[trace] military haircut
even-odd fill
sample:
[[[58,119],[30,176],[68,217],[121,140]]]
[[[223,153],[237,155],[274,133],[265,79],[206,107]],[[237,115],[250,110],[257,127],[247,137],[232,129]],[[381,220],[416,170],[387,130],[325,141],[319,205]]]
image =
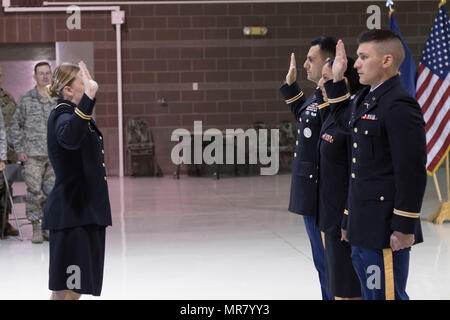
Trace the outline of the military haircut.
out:
[[[47,62],[44,61],[42,62],[37,63],[34,67],[34,73],[36,76],[37,72],[37,69],[42,66],[48,66],[50,69],[51,71],[51,65]]]
[[[333,37],[325,36],[321,36],[311,41],[311,46],[319,45],[320,50],[323,57],[326,58],[330,58],[335,56],[336,54],[336,50],[337,40]]]
[[[384,55],[389,54],[393,56],[393,64],[396,69],[398,69],[403,61],[405,56],[403,45],[399,36],[397,33],[391,30],[383,29],[376,29],[364,32],[359,36],[358,41],[358,45],[365,43],[372,42],[378,45],[374,46],[376,52],[380,55]]]

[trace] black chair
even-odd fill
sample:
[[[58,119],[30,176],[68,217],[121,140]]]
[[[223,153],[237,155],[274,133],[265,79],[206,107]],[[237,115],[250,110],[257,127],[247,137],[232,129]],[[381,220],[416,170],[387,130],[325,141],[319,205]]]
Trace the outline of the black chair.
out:
[[[142,119],[129,119],[127,126],[127,144],[128,158],[132,176],[157,176],[161,177],[163,173],[156,160],[155,153],[155,146],[152,133],[147,121]]]
[[[292,161],[296,143],[297,133],[297,125],[289,121],[283,121],[279,126],[279,145],[280,171],[286,171],[284,170],[290,171]]]

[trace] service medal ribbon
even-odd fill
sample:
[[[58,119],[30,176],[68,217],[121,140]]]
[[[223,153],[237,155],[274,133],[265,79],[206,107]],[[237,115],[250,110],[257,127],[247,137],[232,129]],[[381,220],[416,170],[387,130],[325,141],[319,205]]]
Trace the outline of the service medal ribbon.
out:
[[[361,118],[361,119],[370,120],[377,120],[379,119],[375,116],[377,115],[369,114],[364,114]]]
[[[309,105],[308,105],[306,109],[307,111],[311,111],[316,112],[318,108],[318,104],[317,103],[313,103]]]
[[[333,143],[334,141],[333,137],[330,135],[325,133],[320,137],[324,140],[330,143]]]

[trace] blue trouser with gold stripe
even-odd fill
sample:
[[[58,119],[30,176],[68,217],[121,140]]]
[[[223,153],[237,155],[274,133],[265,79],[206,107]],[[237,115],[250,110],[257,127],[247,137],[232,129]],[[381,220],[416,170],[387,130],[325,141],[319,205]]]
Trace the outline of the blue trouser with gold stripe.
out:
[[[406,290],[407,279],[408,275],[410,254],[410,248],[405,249],[393,252],[391,248],[379,249],[364,248],[353,246],[351,254],[352,262],[361,284],[361,289],[363,300],[409,300]]]
[[[314,264],[319,274],[320,286],[321,284],[322,298],[324,300],[334,300],[334,297],[328,292],[328,288],[326,280],[325,259],[324,245],[321,233],[316,224],[316,216],[303,216],[306,229],[310,241],[313,257]]]

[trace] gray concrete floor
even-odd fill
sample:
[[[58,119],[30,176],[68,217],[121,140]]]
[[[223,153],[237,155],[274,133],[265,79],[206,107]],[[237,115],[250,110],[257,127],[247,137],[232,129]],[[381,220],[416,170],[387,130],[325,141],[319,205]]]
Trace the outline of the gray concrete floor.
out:
[[[113,216],[113,227],[107,229],[107,240],[104,283],[101,299],[321,299],[318,278],[313,266],[311,252],[302,219],[287,211],[290,183],[290,174],[274,176],[261,176],[214,179],[183,176],[177,181],[168,176],[161,178],[108,178]],[[411,254],[410,270],[407,291],[411,299],[450,299],[450,223],[435,225],[425,219],[439,206],[433,180],[429,177],[422,213],[422,224],[425,242],[414,247]],[[48,290],[48,242],[40,245],[31,244],[31,226],[24,226],[25,242],[10,238],[0,241],[0,272],[2,279],[0,299],[47,299],[50,294]],[[445,184],[444,169],[440,169],[438,175],[442,192],[446,189]],[[24,205],[17,205],[20,215],[24,214]],[[24,191],[24,186],[16,185],[16,192]],[[84,299],[98,299],[87,295]]]

